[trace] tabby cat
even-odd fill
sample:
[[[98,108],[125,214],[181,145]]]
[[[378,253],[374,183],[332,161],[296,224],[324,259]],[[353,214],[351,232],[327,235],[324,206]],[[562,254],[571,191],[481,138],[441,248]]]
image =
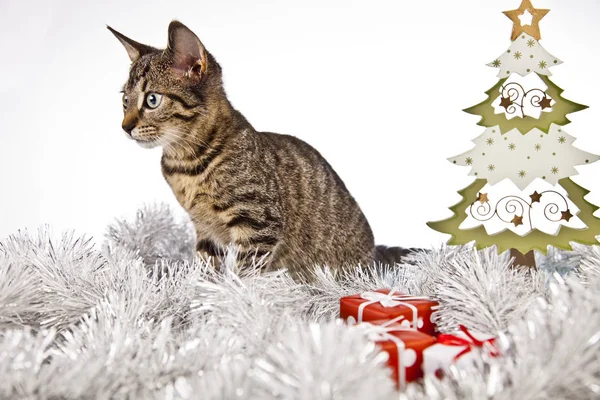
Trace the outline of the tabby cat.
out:
[[[168,29],[168,45],[165,51],[141,44],[108,27],[124,46],[132,62],[128,80],[123,89],[124,118],[121,126],[129,137],[145,148],[163,146],[162,172],[180,204],[189,213],[197,234],[197,250],[208,256],[217,256],[222,248],[233,244],[245,255],[264,257],[266,269],[286,268],[296,277],[306,276],[314,264],[327,265],[335,269],[351,264],[368,264],[378,261],[394,263],[405,253],[404,249],[375,246],[372,232],[366,218],[340,178],[324,158],[310,145],[292,136],[256,131],[243,115],[231,106],[223,87],[221,67],[193,32],[178,21],[172,21]]]

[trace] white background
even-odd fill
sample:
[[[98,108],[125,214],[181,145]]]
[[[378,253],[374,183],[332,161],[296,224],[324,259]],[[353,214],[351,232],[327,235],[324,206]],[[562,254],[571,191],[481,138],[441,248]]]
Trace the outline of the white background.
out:
[[[146,150],[127,140],[120,127],[122,117],[120,88],[127,76],[129,60],[124,49],[105,28],[106,23],[137,41],[164,48],[169,21],[177,18],[193,29],[222,65],[226,88],[234,106],[243,112],[256,129],[292,134],[312,144],[330,161],[359,202],[370,221],[378,243],[427,247],[441,243],[447,237],[429,229],[424,222],[449,217],[449,207],[461,199],[455,192],[471,183],[465,168],[451,165],[446,159],[472,148],[471,140],[484,131],[476,125],[479,118],[460,111],[485,99],[484,92],[497,82],[496,70],[485,66],[510,46],[511,21],[500,12],[518,7],[521,0],[435,0],[410,2],[399,0],[281,1],[205,0],[183,1],[47,1],[0,0],[0,225],[0,239],[22,228],[34,229],[41,224],[51,224],[55,232],[70,229],[101,239],[106,225],[116,217],[132,215],[144,203],[163,201],[177,205],[159,170],[160,149]],[[593,0],[534,0],[534,7],[553,9],[541,23],[544,47],[566,63],[553,69],[553,81],[565,89],[564,97],[591,106],[589,110],[572,115],[568,132],[579,139],[575,144],[585,150],[600,154],[600,78],[600,31],[598,25],[600,2]],[[581,168],[576,181],[592,191],[587,199],[600,204],[599,164]]]

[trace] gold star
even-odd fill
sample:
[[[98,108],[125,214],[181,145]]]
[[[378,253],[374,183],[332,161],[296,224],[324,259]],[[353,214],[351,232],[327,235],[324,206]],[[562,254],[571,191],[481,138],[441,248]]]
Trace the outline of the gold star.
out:
[[[573,216],[570,212],[570,210],[569,209],[565,210],[567,211],[561,212],[562,216],[561,220],[565,220],[565,221],[569,222],[569,221]]]
[[[483,193],[479,193],[478,197],[476,201],[478,201],[482,204],[489,202],[488,195],[489,194]]]
[[[523,218],[524,217],[515,215],[512,221],[511,221],[515,226],[516,227],[520,225],[523,225]]]
[[[551,103],[552,99],[548,97],[545,97],[539,101],[539,105],[542,109],[543,110],[551,107]]]
[[[522,32],[523,32],[531,36],[537,40],[541,39],[539,23],[544,16],[551,10],[547,9],[535,9],[530,0],[523,0],[519,8],[515,10],[506,11],[502,12],[513,21],[513,28],[511,40],[515,41]],[[522,25],[519,16],[522,16],[527,10],[533,17],[531,25]]]
[[[513,104],[512,100],[510,98],[506,97],[502,97],[500,104],[500,106],[504,107],[506,109],[511,105]]]
[[[542,194],[540,194],[536,191],[531,195],[530,196],[532,203],[539,202],[542,196]]]

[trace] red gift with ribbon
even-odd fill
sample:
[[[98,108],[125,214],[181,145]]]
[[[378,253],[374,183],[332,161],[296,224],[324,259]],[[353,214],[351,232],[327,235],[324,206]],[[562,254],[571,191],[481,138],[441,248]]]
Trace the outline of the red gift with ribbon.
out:
[[[466,365],[472,361],[472,353],[475,349],[483,351],[494,358],[501,355],[495,343],[495,338],[489,335],[471,333],[465,326],[459,325],[460,331],[454,334],[442,334],[438,335],[436,344],[426,349],[423,353],[423,369],[425,373],[431,373],[436,374],[446,369],[451,365]]]
[[[367,322],[377,320],[388,320],[400,317],[404,317],[399,320],[401,325],[431,335],[435,335],[435,326],[431,319],[433,312],[438,308],[438,303],[426,297],[414,296],[407,295],[387,289],[381,289],[375,291],[344,297],[340,299],[340,317],[350,322]]]
[[[377,344],[384,352],[388,353],[388,358],[387,365],[392,369],[394,378],[399,388],[401,389],[405,388],[407,382],[415,381],[423,376],[422,364],[423,360],[423,351],[427,348],[433,345],[436,341],[435,337],[425,334],[399,324],[397,323],[404,317],[400,316],[391,320],[385,320],[371,321],[357,325],[367,331],[367,336]]]

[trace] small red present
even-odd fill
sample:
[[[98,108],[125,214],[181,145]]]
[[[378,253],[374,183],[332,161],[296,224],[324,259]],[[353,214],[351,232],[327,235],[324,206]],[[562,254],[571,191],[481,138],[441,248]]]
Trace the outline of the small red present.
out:
[[[375,320],[390,320],[401,316],[405,318],[400,320],[401,325],[431,335],[435,335],[435,326],[431,319],[433,312],[438,308],[438,303],[425,297],[421,297],[405,295],[398,292],[394,292],[388,289],[380,289],[380,290],[344,297],[340,299],[340,317],[350,322],[367,322]]]
[[[452,364],[458,367],[467,366],[473,362],[474,358],[474,352],[481,351],[492,357],[498,357],[500,353],[493,336],[482,334],[477,332],[473,333],[469,332],[467,328],[460,324],[460,331],[450,334],[440,334],[437,338],[437,343],[423,352],[423,360],[422,367],[424,372],[430,374],[434,374],[439,377],[443,375]]]
[[[388,321],[372,321],[358,325],[360,327],[367,330],[368,337],[372,340],[384,351],[389,355],[387,363],[389,367],[393,370],[393,376],[399,388],[403,389],[407,382],[415,381],[423,376],[422,364],[423,362],[423,351],[427,348],[433,345],[436,341],[435,337],[405,327],[397,323],[398,318]]]

